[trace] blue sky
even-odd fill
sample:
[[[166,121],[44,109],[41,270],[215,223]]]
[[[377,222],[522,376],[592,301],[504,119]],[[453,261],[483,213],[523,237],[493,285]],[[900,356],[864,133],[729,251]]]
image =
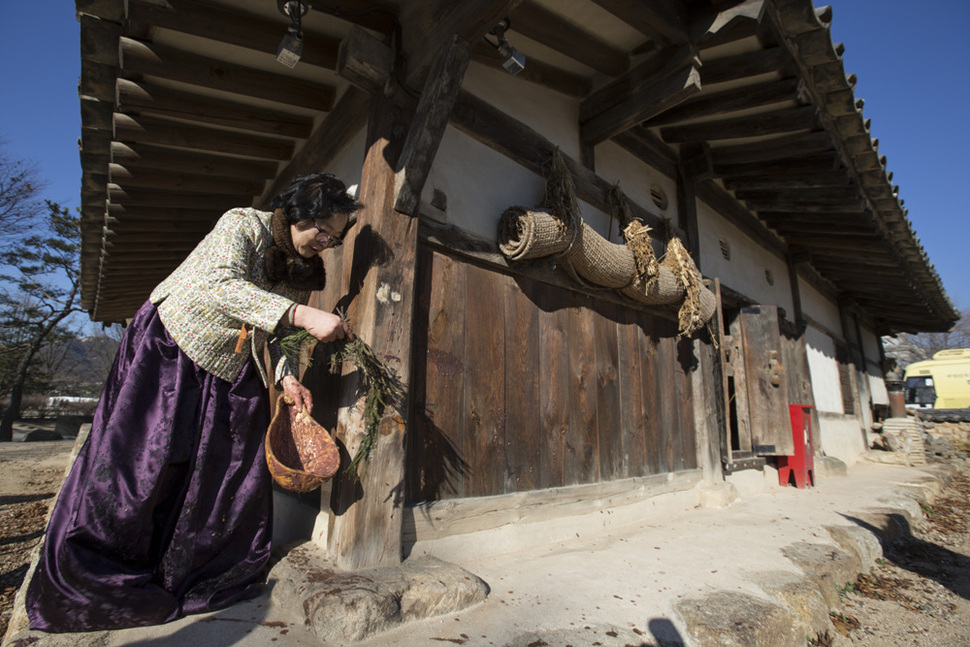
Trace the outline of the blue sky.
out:
[[[858,76],[856,96],[865,99],[864,115],[872,120],[872,135],[879,139],[880,153],[885,154],[914,228],[957,309],[970,310],[970,220],[965,193],[970,182],[970,65],[970,42],[965,33],[970,20],[970,3],[966,0],[924,0],[918,3],[895,0],[833,0],[833,39],[845,43],[844,68]],[[3,0],[0,10],[0,60],[4,92],[0,107],[0,133],[11,156],[32,159],[49,182],[45,197],[72,206],[79,203],[81,173],[76,145],[81,130],[77,83],[80,68],[78,28],[72,0],[52,0],[39,12],[37,3]]]

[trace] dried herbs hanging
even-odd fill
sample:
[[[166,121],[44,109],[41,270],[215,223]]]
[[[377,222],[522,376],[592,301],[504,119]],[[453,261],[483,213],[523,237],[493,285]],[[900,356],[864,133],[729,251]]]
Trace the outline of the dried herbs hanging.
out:
[[[330,342],[326,347],[330,351],[329,364],[330,371],[335,374],[340,371],[343,363],[349,362],[360,371],[360,389],[365,393],[363,413],[364,433],[354,457],[345,469],[346,475],[357,480],[359,464],[368,460],[377,442],[379,432],[378,428],[384,412],[389,405],[400,405],[403,391],[400,379],[394,371],[383,362],[358,335],[353,340],[343,339]],[[300,330],[280,339],[281,351],[295,362],[302,357],[310,364],[313,346],[318,342],[307,330]],[[347,322],[343,313],[338,313]]]

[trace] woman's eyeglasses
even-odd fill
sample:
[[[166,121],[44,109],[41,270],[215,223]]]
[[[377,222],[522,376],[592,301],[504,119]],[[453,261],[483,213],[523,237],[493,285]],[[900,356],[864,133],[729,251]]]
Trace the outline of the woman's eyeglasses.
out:
[[[310,219],[318,233],[315,237],[315,240],[325,245],[329,248],[341,246],[343,240],[338,236],[332,234],[322,228],[317,224],[316,219]]]

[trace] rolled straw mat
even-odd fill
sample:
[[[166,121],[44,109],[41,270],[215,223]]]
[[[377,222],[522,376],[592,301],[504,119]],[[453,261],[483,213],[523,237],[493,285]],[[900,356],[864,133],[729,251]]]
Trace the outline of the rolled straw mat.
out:
[[[302,409],[298,411],[282,393],[278,399],[275,413],[266,434],[265,443],[265,454],[268,468],[274,480],[283,488],[298,492],[307,492],[316,488],[336,473],[340,460],[339,451],[329,433]]]
[[[626,245],[609,242],[583,221],[575,241],[563,257],[580,277],[595,285],[610,288],[620,288],[629,284],[635,275],[636,269],[633,255]]]
[[[501,216],[498,229],[498,242],[500,251],[511,260],[522,260],[558,254],[564,251],[569,245],[573,238],[571,230],[552,214],[541,210],[529,210],[522,207],[509,207]]]
[[[683,299],[685,295],[685,289],[674,273],[669,267],[661,265],[658,269],[658,273],[651,279],[644,281],[638,276],[630,283],[618,290],[623,295],[638,302],[651,305],[658,305],[674,303]]]

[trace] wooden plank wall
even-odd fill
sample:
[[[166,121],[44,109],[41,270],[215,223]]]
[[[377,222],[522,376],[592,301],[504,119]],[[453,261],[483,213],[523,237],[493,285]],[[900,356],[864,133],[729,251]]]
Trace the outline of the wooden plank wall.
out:
[[[691,340],[678,340],[675,322],[558,287],[480,266],[421,244],[418,257],[412,386],[412,417],[407,450],[408,503],[463,497],[485,496],[685,470],[697,467],[690,375],[696,364]]]

